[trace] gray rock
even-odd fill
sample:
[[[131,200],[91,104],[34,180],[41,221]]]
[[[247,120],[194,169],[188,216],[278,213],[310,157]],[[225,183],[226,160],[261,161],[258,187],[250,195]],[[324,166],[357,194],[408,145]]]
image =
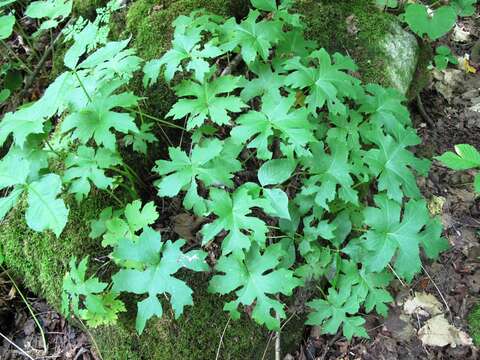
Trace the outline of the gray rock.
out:
[[[385,34],[384,40],[380,43],[380,48],[383,49],[386,58],[385,65],[385,72],[391,85],[397,89],[403,94],[406,94],[411,84],[417,65],[420,51],[417,40],[414,35],[402,29],[398,23],[392,23],[391,32]]]

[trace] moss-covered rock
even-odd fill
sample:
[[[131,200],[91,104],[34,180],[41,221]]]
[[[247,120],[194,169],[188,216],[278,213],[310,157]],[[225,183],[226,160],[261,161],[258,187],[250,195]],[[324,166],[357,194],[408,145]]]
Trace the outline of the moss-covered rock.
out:
[[[379,11],[372,0],[359,0],[355,1],[343,0],[338,1],[326,0],[297,0],[297,10],[304,14],[304,19],[307,25],[307,37],[317,41],[320,47],[324,47],[330,52],[338,52],[350,55],[356,62],[359,67],[360,76],[364,82],[378,83],[388,87],[394,87],[405,94],[410,86],[417,64],[418,54],[418,45],[414,36],[404,31],[394,16]]]
[[[129,310],[115,326],[91,329],[104,360],[170,360],[177,357],[184,359],[214,359],[222,333],[228,321],[228,315],[222,310],[224,299],[206,292],[208,278],[207,274],[195,275],[188,273],[182,276],[194,290],[194,306],[187,309],[184,315],[176,321],[168,304],[164,303],[165,313],[163,319],[153,319],[148,322],[146,331],[139,337],[134,329],[136,310],[132,297],[123,296]],[[25,223],[23,211],[25,204],[21,204],[8,215],[2,224],[0,235],[0,243],[4,253],[6,266],[32,291],[45,297],[49,303],[59,309],[61,301],[62,278],[68,269],[68,262],[71,256],[83,257],[90,254],[93,266],[100,259],[108,254],[108,250],[100,248],[98,241],[89,239],[89,220],[97,218],[101,210],[109,204],[108,198],[100,196],[92,196],[80,205],[67,200],[70,210],[70,221],[58,240],[52,233],[37,233],[30,230]],[[269,332],[244,316],[240,321],[230,321],[226,330],[221,351],[221,359],[254,359],[265,350],[270,336]],[[302,332],[302,320],[293,319],[283,331],[284,350],[297,344]],[[101,267],[102,271],[111,272],[107,267]],[[274,353],[271,347],[268,353]]]
[[[395,17],[379,11],[372,0],[341,0],[337,1],[327,0],[297,0],[296,10],[304,15],[304,19],[307,25],[307,37],[317,41],[319,45],[331,52],[347,53],[354,58],[358,65],[361,78],[366,82],[373,82],[395,87],[405,94],[413,78],[419,55],[419,47],[415,37],[402,29]],[[169,48],[173,32],[171,23],[179,14],[187,14],[194,9],[203,8],[220,15],[233,16],[240,18],[246,14],[248,0],[137,0],[130,6],[126,18],[126,34],[132,34],[134,46],[142,57],[148,60],[160,56]]]

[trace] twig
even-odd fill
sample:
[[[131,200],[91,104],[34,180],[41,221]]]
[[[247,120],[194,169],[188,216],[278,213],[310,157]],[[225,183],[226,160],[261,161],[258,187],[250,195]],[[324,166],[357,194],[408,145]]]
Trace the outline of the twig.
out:
[[[333,344],[340,338],[341,334],[340,328],[336,334],[326,345],[324,350],[322,354],[318,359],[320,360],[324,360],[326,358],[328,351]]]
[[[281,328],[276,332],[275,347],[275,360],[281,360]],[[276,317],[279,322],[280,322],[280,317],[277,311],[276,313]]]
[[[20,289],[17,285],[10,273],[0,265],[0,269],[2,269],[6,274],[10,280],[23,301],[32,317],[40,333],[41,338],[43,343],[44,353],[46,354],[48,353],[48,349],[44,330],[39,321],[33,309]]]
[[[416,100],[417,106],[423,119],[427,122],[428,125],[433,128],[435,127],[435,123],[434,122],[430,117],[426,111],[423,105],[420,95],[417,95]]]
[[[2,333],[0,331],[0,336],[6,340],[9,343],[17,349],[21,354],[25,356],[31,360],[36,360],[32,357],[21,348],[8,338]]]
[[[219,358],[221,347],[223,343],[223,339],[226,332],[226,330],[230,322],[231,318],[232,317],[229,317],[227,322],[225,326],[221,335],[221,336],[217,350],[216,355],[216,356],[215,360],[218,360]]]
[[[62,30],[60,30],[56,37],[44,53],[40,59],[37,65],[34,70],[26,80],[22,91],[19,96],[19,98],[23,98],[43,66],[47,59],[50,53],[52,52],[55,45],[61,37],[62,35]],[[71,19],[66,23],[65,28],[69,25],[72,20]]]
[[[437,285],[433,279],[429,274],[423,265],[421,265],[422,268],[425,273],[436,289],[445,305],[447,310],[450,314],[451,316],[451,311],[449,306],[445,298]]]
[[[221,76],[223,76],[231,74],[240,63],[242,61],[242,57],[241,54],[237,54],[227,67],[224,68],[220,75]]]
[[[398,280],[399,280],[403,287],[408,287],[407,285],[398,275],[390,264],[387,264],[387,265],[392,272]]]

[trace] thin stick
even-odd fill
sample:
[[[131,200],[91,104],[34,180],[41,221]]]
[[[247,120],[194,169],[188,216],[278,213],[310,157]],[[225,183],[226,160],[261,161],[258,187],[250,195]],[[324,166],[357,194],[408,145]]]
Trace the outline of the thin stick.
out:
[[[451,311],[449,306],[445,298],[439,288],[435,282],[424,267],[425,266],[421,265],[422,268],[425,273],[436,289],[445,305],[448,312],[451,314]]]
[[[31,360],[36,360],[32,357],[17,345],[9,339],[2,333],[0,331],[0,336],[3,338],[9,343],[17,349],[21,354],[25,356]]]
[[[404,282],[403,281],[398,275],[389,263],[388,266],[389,268],[395,276],[400,282],[404,287],[408,287],[406,283]]]
[[[275,360],[281,360],[281,328],[276,332],[275,347]],[[280,321],[280,317],[278,313],[276,311],[276,317],[278,321]]]
[[[45,354],[47,354],[48,350],[46,340],[45,334],[43,328],[37,318],[32,308],[27,300],[8,271],[1,266],[0,267],[6,274],[12,283],[18,293],[25,304],[35,323],[39,330],[41,337]]]
[[[434,128],[435,127],[435,123],[434,122],[428,114],[425,109],[422,101],[420,95],[417,95],[416,100],[417,106],[420,112],[420,114],[422,117],[430,127]]]
[[[220,75],[221,76],[223,76],[231,74],[235,68],[239,65],[242,59],[242,58],[241,54],[237,54],[234,58],[229,64],[228,66],[224,68]]]
[[[95,339],[89,330],[80,318],[77,318],[78,320],[81,324],[85,331],[88,335],[92,341],[92,343],[100,359],[103,360],[103,358],[97,343],[95,340]]]
[[[61,37],[62,33],[62,31],[60,31],[57,35],[56,37],[51,44],[43,54],[34,70],[26,80],[22,91],[20,94],[20,97],[24,96],[40,71],[45,63],[50,53],[51,52],[52,52],[55,45]],[[65,25],[66,26],[70,25],[71,20]]]
[[[7,52],[8,52],[11,54],[19,61],[28,73],[32,74],[32,71],[20,57],[2,40],[0,40],[0,43],[6,48]]]
[[[226,332],[226,330],[230,322],[231,318],[230,316],[229,316],[228,320],[225,326],[221,335],[221,336],[217,350],[216,355],[216,356],[215,360],[218,360],[219,358],[221,347],[223,343],[223,339]]]

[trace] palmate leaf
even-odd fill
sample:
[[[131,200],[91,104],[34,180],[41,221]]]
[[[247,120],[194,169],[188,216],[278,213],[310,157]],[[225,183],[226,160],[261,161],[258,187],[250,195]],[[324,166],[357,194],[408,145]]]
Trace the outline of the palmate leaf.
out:
[[[182,62],[186,61],[185,69],[194,72],[195,78],[198,82],[203,82],[205,75],[210,71],[211,67],[206,59],[214,58],[223,54],[223,50],[209,42],[203,45],[201,50],[199,43],[201,39],[200,33],[196,31],[183,34],[176,34],[172,43],[172,49],[168,50],[160,59],[154,59],[145,64],[144,71],[145,74],[143,82],[145,87],[156,81],[162,68],[165,67],[165,80],[170,81],[174,78],[175,73],[182,70]]]
[[[94,139],[97,145],[103,145],[107,150],[115,151],[116,140],[115,135],[111,130],[112,128],[117,131],[125,134],[129,132],[138,133],[138,129],[132,116],[126,113],[120,113],[111,110],[118,107],[128,108],[137,104],[139,98],[131,93],[112,94],[113,89],[110,86],[103,91],[99,91],[92,100],[82,109],[67,115],[61,124],[61,129],[64,134],[73,131],[71,135],[73,139],[78,139],[83,144],[87,144],[90,139]]]
[[[388,134],[398,137],[402,132],[405,126],[411,126],[411,121],[410,116],[407,108],[402,103],[406,100],[404,96],[399,93],[396,89],[390,88],[384,88],[376,84],[369,84],[365,86],[365,88],[369,94],[362,98],[360,107],[358,111],[367,114],[371,123],[381,126],[385,129]]]
[[[67,73],[62,73],[53,83],[49,85],[41,99],[28,106],[21,108],[14,112],[7,113],[0,122],[0,146],[3,145],[10,134],[12,135],[15,145],[23,148],[30,134],[44,134],[44,125],[47,120],[55,114],[64,110],[65,102],[73,83],[73,78],[71,74]]]
[[[194,146],[190,156],[178,148],[169,148],[170,161],[164,160],[157,160],[154,171],[163,176],[161,180],[156,183],[160,196],[174,197],[181,191],[187,191],[184,200],[184,206],[188,209],[193,209],[196,214],[200,216],[205,214],[207,209],[205,200],[198,195],[197,186],[197,180],[202,181],[206,186],[210,186],[214,184],[222,184],[228,186],[234,185],[230,179],[234,176],[229,172],[233,169],[227,162],[224,167],[221,161],[214,161],[221,154],[223,147],[223,143],[217,139],[213,139]]]
[[[300,156],[309,156],[310,154],[306,145],[311,142],[316,141],[313,131],[313,127],[308,120],[308,111],[304,108],[294,109],[293,107],[296,100],[294,94],[287,97],[268,96],[266,95],[262,97],[262,107],[261,112],[255,111],[251,111],[238,117],[236,121],[238,125],[233,128],[230,135],[235,141],[243,144],[253,137],[253,139],[248,143],[247,147],[257,149],[257,158],[265,160],[271,159],[272,153],[269,149],[269,143],[273,135],[278,135],[286,144],[291,145]]]
[[[369,338],[369,337],[364,327],[365,319],[359,316],[348,316],[357,314],[359,309],[359,301],[356,297],[352,295],[349,287],[344,287],[337,292],[334,288],[329,288],[326,300],[320,299],[314,300],[307,303],[314,311],[308,317],[306,324],[311,325],[321,325],[322,333],[331,334],[335,334],[338,330],[341,325],[342,327],[343,335],[349,340],[354,336]]]
[[[210,189],[210,196],[209,209],[218,217],[214,221],[203,226],[201,231],[203,238],[202,244],[205,245],[221,232],[223,231],[228,232],[222,242],[222,255],[227,255],[231,253],[240,258],[244,257],[244,252],[248,251],[252,242],[256,242],[260,247],[264,247],[268,230],[266,224],[261,220],[254,216],[247,216],[252,214],[252,208],[259,206],[258,193],[258,189],[252,189],[252,183],[246,183],[240,187],[230,196],[226,191],[214,188]]]
[[[137,233],[145,227],[151,225],[157,220],[159,215],[153,202],[149,202],[142,207],[142,202],[139,200],[135,200],[120,211],[113,211],[111,207],[106,209],[100,214],[100,218],[92,222],[90,237],[97,238],[103,235],[102,246],[112,246],[118,243],[119,240],[126,238],[136,240],[138,237]]]
[[[73,311],[73,314],[79,316],[88,323],[89,326],[95,327],[102,325],[114,324],[118,317],[117,313],[127,311],[122,301],[117,299],[118,293],[109,292],[103,293],[108,284],[101,282],[95,277],[86,278],[86,272],[88,265],[88,257],[84,258],[77,266],[77,260],[74,256],[69,262],[70,270],[65,276],[63,280],[62,301],[62,313],[67,316]]]
[[[299,57],[295,57],[285,62],[285,69],[293,71],[286,78],[285,84],[295,89],[306,89],[308,92],[305,102],[308,106],[309,111],[314,115],[317,113],[317,109],[321,109],[326,103],[330,112],[335,114],[340,113],[346,114],[346,108],[342,101],[346,97],[356,99],[361,89],[359,86],[360,82],[345,71],[349,70],[354,72],[357,68],[351,59],[337,53],[333,57],[333,63],[330,56],[326,50],[322,48],[311,53],[309,58],[319,64],[312,66],[305,66]]]
[[[280,323],[273,312],[282,320],[286,317],[284,305],[273,296],[277,294],[291,295],[294,288],[304,284],[301,280],[295,277],[293,271],[283,268],[277,268],[282,258],[286,256],[281,243],[268,246],[261,254],[259,247],[253,244],[243,260],[233,255],[220,257],[215,269],[224,275],[216,275],[210,280],[209,290],[223,295],[235,292],[237,298],[225,304],[224,310],[229,311],[233,318],[237,319],[241,316],[237,308],[241,304],[247,306],[251,305],[255,302],[252,317],[258,324],[265,324],[271,331],[280,329]]]
[[[147,154],[148,143],[152,144],[159,141],[157,138],[151,131],[154,124],[145,122],[141,124],[141,125],[138,133],[134,133],[124,136],[123,140],[127,146],[132,145],[134,151],[138,152],[145,155]]]
[[[205,271],[209,268],[205,261],[206,253],[199,250],[194,250],[184,253],[180,249],[187,241],[182,240],[162,242],[160,234],[150,228],[145,228],[138,241],[134,242],[129,239],[121,239],[113,254],[114,258],[127,264],[134,264],[131,268],[122,269],[112,277],[113,285],[113,291],[134,293],[140,295],[147,294],[146,298],[138,303],[138,309],[136,323],[137,332],[141,334],[145,327],[147,320],[154,316],[162,317],[163,311],[162,306],[158,298],[161,294],[170,294],[170,302],[177,318],[182,314],[185,306],[193,304],[192,291],[185,282],[172,276],[183,268],[195,271]]]
[[[420,198],[421,196],[412,169],[424,176],[428,171],[430,165],[430,161],[416,158],[413,153],[406,149],[407,147],[419,144],[420,140],[413,130],[404,130],[398,143],[394,138],[379,131],[374,132],[371,140],[379,147],[370,150],[366,152],[364,160],[374,175],[378,177],[378,188],[380,192],[386,190],[389,198],[401,203],[404,195],[413,198]]]
[[[68,211],[63,200],[57,198],[61,192],[61,179],[58,175],[52,174],[48,174],[41,177],[33,177],[34,181],[29,179],[33,167],[29,159],[19,152],[12,152],[0,160],[0,190],[9,188],[13,188],[9,195],[0,199],[0,215],[2,219],[6,214],[16,203],[23,192],[27,191],[27,209],[25,214],[27,225],[32,229],[39,232],[49,229],[52,230],[57,237],[61,234],[67,222],[68,215]]]
[[[246,80],[243,85],[243,89],[240,94],[242,100],[246,102],[257,96],[269,96],[280,97],[280,90],[283,86],[285,80],[285,76],[276,71],[273,71],[270,65],[257,61],[250,66],[250,69],[257,77],[249,81]]]
[[[352,294],[357,297],[360,302],[364,302],[365,311],[368,313],[375,309],[377,313],[385,317],[387,316],[388,308],[386,304],[393,302],[393,298],[386,289],[393,277],[391,273],[385,271],[373,273],[365,271],[365,267],[359,270],[357,264],[352,261],[342,260],[341,267],[340,265],[341,273],[337,285],[338,288],[351,288]]]
[[[226,75],[213,80],[210,79],[201,84],[190,80],[185,80],[175,87],[176,96],[183,97],[175,103],[167,115],[176,119],[181,119],[188,115],[187,130],[191,130],[204,124],[207,119],[219,125],[229,124],[230,118],[227,111],[234,112],[240,112],[243,108],[247,106],[240,98],[232,95],[220,96],[219,95],[232,92],[235,89],[241,86],[241,77],[235,77],[230,75]]]
[[[222,27],[222,31],[227,39],[223,48],[229,51],[231,51],[240,46],[240,53],[243,59],[249,65],[259,57],[264,61],[268,59],[270,50],[281,38],[282,34],[281,29],[277,26],[275,22],[265,20],[257,21],[260,15],[259,10],[251,10],[246,19],[239,24],[237,24],[234,18],[228,19]]]
[[[369,207],[364,210],[364,223],[370,227],[362,238],[361,245],[367,252],[363,257],[362,262],[368,272],[378,272],[384,270],[395,255],[395,262],[394,267],[397,274],[409,282],[421,267],[420,254],[419,248],[421,244],[426,248],[431,244],[436,247],[444,242],[434,228],[432,232],[428,227],[436,225],[430,221],[426,204],[424,200],[410,200],[405,207],[401,218],[401,206],[396,202],[387,198],[384,194],[374,196],[377,207]],[[427,233],[436,236],[429,239],[427,244],[423,236]],[[426,225],[427,229],[422,233]]]
[[[134,49],[127,49],[130,39],[119,41],[106,43],[104,46],[94,52],[86,59],[77,66],[77,69],[89,69],[97,79],[101,79],[106,80],[114,78],[128,81],[133,77],[133,73],[140,68],[141,63],[143,60],[134,54],[136,53]]]
[[[105,176],[105,170],[113,166],[121,163],[121,157],[116,153],[104,148],[98,148],[96,152],[95,149],[84,146],[80,146],[75,154],[69,154],[65,162],[67,168],[63,178],[66,183],[71,183],[69,192],[73,193],[78,201],[80,201],[89,194],[91,187],[90,182],[94,184],[97,188],[104,190],[113,185],[113,178]]]
[[[302,195],[310,196],[315,195],[315,204],[329,211],[328,203],[335,199],[338,191],[338,197],[345,201],[354,204],[358,204],[358,192],[352,188],[354,182],[351,173],[356,172],[349,159],[349,151],[347,144],[334,140],[329,142],[329,147],[330,155],[325,152],[323,144],[315,144],[311,146],[313,157],[306,159],[305,164],[309,171],[309,176],[305,181],[302,191]]]
[[[27,225],[32,229],[39,232],[49,229],[53,231],[56,236],[59,237],[67,222],[69,212],[63,200],[58,198],[62,190],[62,182],[60,176],[53,174],[47,174],[38,180],[27,185],[28,193],[27,199],[28,207],[26,211],[26,217]]]

